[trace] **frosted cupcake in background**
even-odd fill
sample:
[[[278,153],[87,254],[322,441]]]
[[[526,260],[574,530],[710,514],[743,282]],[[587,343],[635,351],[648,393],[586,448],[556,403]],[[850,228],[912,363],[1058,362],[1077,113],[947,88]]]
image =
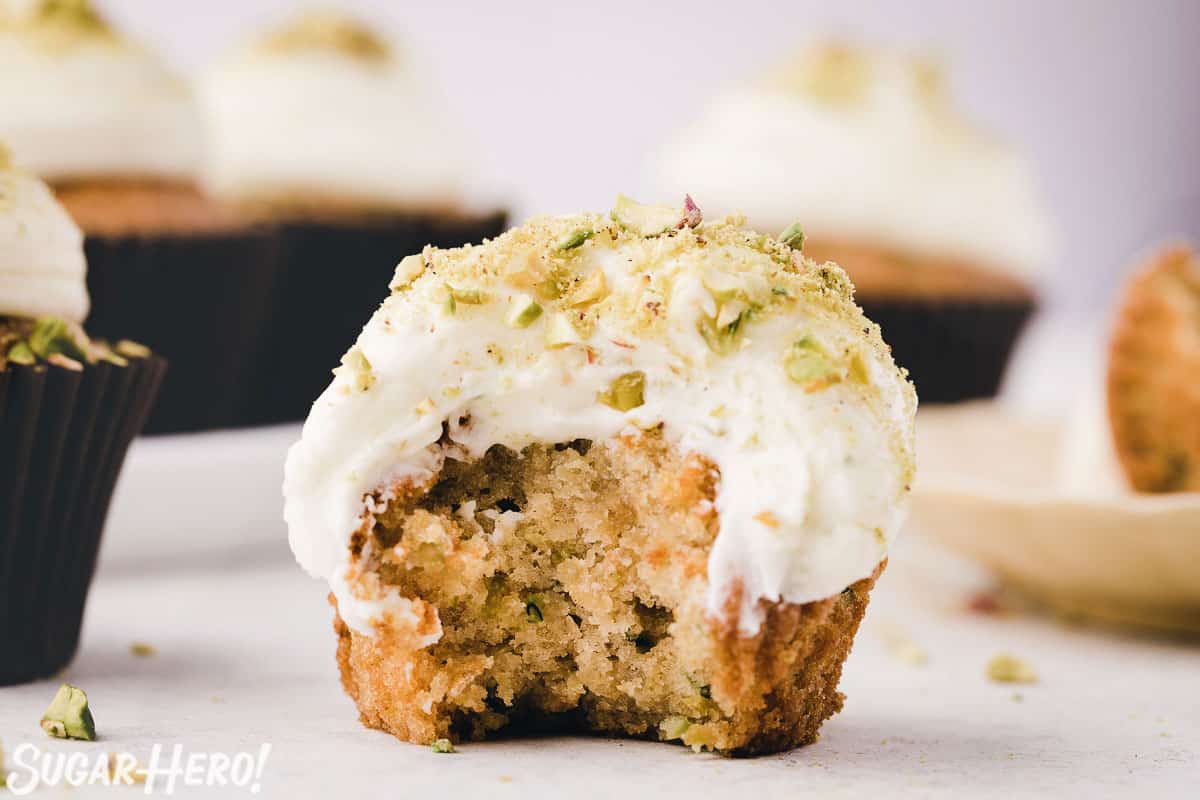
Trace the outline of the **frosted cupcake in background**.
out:
[[[758,229],[778,231],[798,219],[806,236],[804,254],[819,261],[834,260],[850,273],[866,313],[881,325],[899,363],[909,369],[924,402],[945,402],[994,395],[1017,335],[1035,307],[1037,279],[1051,257],[1051,230],[1037,195],[1030,167],[1020,155],[970,126],[951,105],[938,67],[928,62],[884,52],[831,45],[810,49],[756,83],[738,87],[716,97],[702,117],[658,152],[651,172],[658,193],[667,198],[686,190],[698,196],[723,197],[721,212],[740,210]]]
[[[285,260],[273,343],[257,378],[262,388],[256,419],[263,422],[303,418],[341,356],[341,343],[353,338],[373,311],[399,259],[429,244],[445,248],[496,236],[506,226],[503,212],[470,210],[463,201],[470,165],[462,129],[451,123],[428,79],[392,41],[357,21],[335,15],[307,15],[264,35],[219,63],[204,80],[204,96],[213,138],[208,180],[213,192],[235,204],[243,216],[281,226]]]
[[[89,338],[80,326],[89,309],[82,234],[45,184],[26,171],[13,168],[6,151],[0,146],[0,554],[0,638],[4,643],[0,666],[0,686],[53,675],[70,661],[76,649],[85,601],[112,492],[129,445],[141,429],[159,391],[166,363],[142,345],[123,340],[111,345]]]
[[[243,394],[274,278],[273,242],[267,233],[249,228],[204,194],[197,180],[203,157],[204,136],[198,104],[187,87],[158,58],[114,31],[86,0],[36,0],[0,4],[0,137],[9,142],[21,166],[43,178],[85,233],[89,290],[95,302],[88,328],[100,337],[134,337],[169,357],[174,365],[147,431],[192,430],[236,425],[248,401]],[[164,302],[168,298],[186,298],[186,302]]]

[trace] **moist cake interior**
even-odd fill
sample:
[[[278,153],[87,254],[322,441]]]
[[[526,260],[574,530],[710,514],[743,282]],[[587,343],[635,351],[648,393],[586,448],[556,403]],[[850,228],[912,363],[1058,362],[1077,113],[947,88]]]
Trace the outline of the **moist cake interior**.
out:
[[[514,451],[497,445],[475,462],[450,450],[434,485],[396,497],[354,543],[367,574],[435,608],[443,633],[429,648],[415,648],[402,637],[361,637],[338,622],[343,679],[367,723],[411,741],[427,742],[443,736],[475,740],[501,728],[556,727],[680,741],[694,747],[750,752],[812,741],[819,723],[841,707],[836,687],[842,661],[865,603],[869,580],[831,600],[800,606],[775,604],[762,633],[750,640],[705,616],[707,558],[719,524],[713,502],[720,475],[700,457],[680,454],[655,432],[598,443],[581,440]]]

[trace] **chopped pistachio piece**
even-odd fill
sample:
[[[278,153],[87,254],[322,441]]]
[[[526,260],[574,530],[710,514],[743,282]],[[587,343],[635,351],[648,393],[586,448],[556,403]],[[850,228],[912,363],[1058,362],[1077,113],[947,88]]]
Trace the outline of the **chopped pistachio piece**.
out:
[[[102,362],[109,363],[119,367],[128,367],[129,361],[108,347],[93,342],[90,349],[92,360]]]
[[[680,227],[687,227],[694,228],[700,225],[703,220],[703,214],[701,210],[690,195],[685,195],[683,212],[683,216],[678,225]]]
[[[51,355],[58,353],[79,361],[88,361],[88,338],[78,326],[57,317],[43,317],[36,321],[28,340],[29,347],[38,357],[48,360]]]
[[[735,301],[720,308],[717,319],[702,317],[698,324],[698,331],[710,349],[719,355],[725,355],[732,352],[745,322],[751,318],[754,309],[739,301]]]
[[[389,284],[389,288],[394,292],[410,285],[415,279],[421,275],[425,268],[424,260],[422,254],[415,254],[404,257],[397,265],[392,280]]]
[[[485,291],[477,289],[458,289],[453,287],[449,287],[449,291],[452,298],[458,303],[470,305],[478,305],[486,303],[489,299],[488,295]]]
[[[51,737],[92,741],[96,739],[94,720],[90,711],[86,694],[83,690],[68,684],[62,684],[58,690],[50,706],[41,719],[41,726]]]
[[[130,646],[130,651],[132,655],[141,658],[147,658],[157,655],[157,649],[151,644],[143,642],[133,642]]]
[[[449,316],[455,315],[457,309],[457,305],[452,292],[448,292],[445,300],[442,306],[443,313]]]
[[[606,276],[602,269],[597,269],[581,282],[569,300],[569,304],[576,307],[590,305],[603,299],[608,293]]]
[[[152,351],[144,345],[130,340],[120,340],[114,345],[113,349],[117,354],[125,358],[131,358],[135,359],[148,358]]]
[[[792,344],[785,355],[784,367],[789,378],[804,387],[806,391],[812,392],[825,388],[841,379],[840,372],[821,346],[809,336],[805,336]]]
[[[1038,681],[1038,674],[1031,665],[1018,657],[1008,654],[998,654],[989,661],[986,668],[987,677],[994,682],[1032,684]]]
[[[547,347],[551,349],[557,349],[582,342],[582,338],[566,314],[559,312],[550,317],[547,325],[546,342]]]
[[[569,251],[578,248],[595,235],[595,231],[592,228],[582,227],[576,229],[558,241],[555,245],[555,250],[560,251]]]
[[[527,599],[525,609],[526,617],[530,622],[539,623],[545,619],[537,597],[531,597]]]
[[[607,391],[601,392],[598,399],[602,403],[623,413],[644,404],[644,397],[645,375],[640,370],[623,374],[614,380]]]
[[[433,752],[441,754],[450,754],[456,752],[452,742],[446,738],[440,738],[435,740],[431,744],[431,748]]]
[[[647,237],[661,234],[676,228],[682,215],[680,209],[662,205],[646,205],[638,203],[621,193],[610,213],[611,218],[622,228],[638,235]]]
[[[794,222],[783,231],[778,238],[780,242],[787,245],[794,250],[802,250],[805,239],[805,236],[800,222]]]
[[[47,363],[54,366],[76,372],[81,372],[83,369],[83,364],[79,361],[68,357],[60,353],[51,353],[47,358]]]
[[[21,341],[13,345],[7,355],[7,360],[15,364],[26,366],[34,365],[37,361],[36,355],[27,342]]]
[[[666,718],[660,723],[659,728],[666,740],[671,740],[680,739],[691,725],[690,721],[686,718],[681,716],[671,716]]]
[[[341,362],[343,367],[338,369],[347,369],[351,371],[355,387],[362,392],[368,391],[374,384],[376,380],[372,366],[366,356],[358,347],[354,347],[344,355]]]
[[[507,319],[508,326],[519,328],[526,328],[539,318],[543,312],[542,307],[530,297],[526,295],[520,295],[514,302]]]

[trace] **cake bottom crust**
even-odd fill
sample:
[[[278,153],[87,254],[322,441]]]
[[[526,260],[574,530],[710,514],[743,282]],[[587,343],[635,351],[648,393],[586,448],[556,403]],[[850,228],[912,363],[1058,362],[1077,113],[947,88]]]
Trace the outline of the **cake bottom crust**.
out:
[[[874,583],[885,564],[834,597],[803,604],[759,600],[763,623],[753,637],[738,632],[739,589],[732,591],[717,618],[704,608],[708,553],[718,525],[712,503],[717,477],[705,462],[676,453],[651,434],[587,447],[533,447],[521,452],[491,453],[477,464],[450,464],[434,484],[395,495],[386,512],[365,522],[354,544],[363,584],[394,585],[411,603],[412,614],[377,625],[374,637],[353,631],[334,610],[338,665],[345,690],[355,700],[363,724],[422,745],[439,738],[482,739],[502,729],[509,733],[556,730],[673,741],[730,755],[769,754],[815,741],[821,724],[843,707],[837,684]],[[522,514],[514,525],[490,512],[488,497]],[[499,527],[476,522],[499,519]]]
[[[846,697],[837,689],[843,665],[868,604],[868,595],[883,567],[882,563],[874,575],[856,583],[838,597],[807,604],[769,604],[764,629],[755,637],[745,639],[729,633],[715,637],[719,655],[714,680],[741,686],[739,702],[729,719],[709,724],[691,736],[670,736],[673,731],[647,725],[620,712],[594,708],[556,718],[528,716],[515,722],[512,733],[554,730],[680,742],[738,757],[772,754],[816,742],[821,724],[841,710]],[[438,668],[401,647],[354,633],[335,612],[333,627],[337,636],[337,661],[344,690],[356,703],[362,724],[415,744],[428,744],[441,737],[482,740],[488,735],[486,725],[457,728],[455,716],[430,714],[419,702],[423,692],[397,688],[392,677],[414,668],[432,677]]]

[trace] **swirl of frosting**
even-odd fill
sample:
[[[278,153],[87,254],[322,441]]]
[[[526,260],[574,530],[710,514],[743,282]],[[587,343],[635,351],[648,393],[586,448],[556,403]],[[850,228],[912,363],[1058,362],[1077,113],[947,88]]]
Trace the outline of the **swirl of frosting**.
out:
[[[457,129],[447,124],[443,110],[424,82],[390,42],[353,20],[331,15],[310,15],[272,32],[213,67],[202,84],[211,126],[212,148],[207,180],[215,192],[230,198],[279,202],[322,200],[383,207],[457,206],[463,178],[463,148]]]
[[[953,110],[937,66],[926,61],[836,46],[809,51],[758,83],[731,89],[716,98],[700,119],[664,146],[652,164],[652,181],[664,197],[686,190],[723,199],[726,211],[739,210],[755,225],[774,229],[798,218],[815,237],[854,238],[916,254],[957,257],[1019,277],[1032,277],[1044,268],[1051,254],[1051,233],[1028,165],[1017,153],[975,130]]]
[[[202,158],[203,136],[198,106],[186,84],[174,76],[157,58],[115,34],[85,0],[39,0],[16,10],[0,6],[0,137],[12,147],[21,165],[53,183],[76,179],[131,178],[194,179]]]
[[[88,313],[89,301],[85,281],[86,269],[82,232],[43,182],[27,172],[12,167],[6,150],[0,146],[0,315],[26,317],[55,316],[81,324]]]

